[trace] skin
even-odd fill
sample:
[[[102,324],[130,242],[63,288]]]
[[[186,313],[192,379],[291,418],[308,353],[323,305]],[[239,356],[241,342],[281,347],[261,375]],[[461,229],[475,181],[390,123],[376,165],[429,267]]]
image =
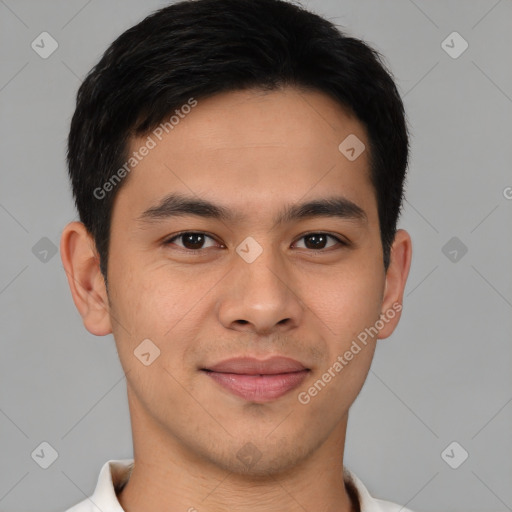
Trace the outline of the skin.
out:
[[[310,388],[364,329],[374,325],[381,315],[401,303],[411,260],[411,239],[405,230],[397,230],[388,271],[384,270],[375,192],[370,182],[367,150],[351,162],[337,149],[340,142],[353,133],[369,148],[364,125],[326,95],[287,88],[273,92],[241,91],[221,94],[202,101],[137,165],[122,185],[114,203],[109,254],[107,294],[93,240],[81,223],[72,221],[63,231],[60,250],[75,304],[88,331],[101,337],[112,332],[126,377],[134,446],[135,470],[118,500],[126,511],[175,510],[276,512],[302,510],[334,512],[355,510],[342,479],[344,445],[349,409],[362,387],[370,367],[377,339],[389,337],[400,319],[399,311],[380,331],[308,404],[300,404],[297,394]],[[306,380],[296,389],[275,400],[262,403],[248,401],[228,393],[199,369],[234,356],[248,355],[262,359],[278,354],[296,359],[310,369]],[[188,215],[142,223],[136,218],[171,191],[208,200],[236,210],[238,217],[230,223]],[[343,196],[364,209],[367,221],[318,216],[273,227],[274,216],[287,204],[334,196]],[[247,236],[254,238],[264,251],[250,264],[234,251]],[[147,337],[160,349],[160,356],[145,367],[133,352]],[[208,233],[201,250],[192,251],[182,237],[165,244],[172,235],[186,230]],[[345,246],[330,238],[316,250],[305,234],[329,233],[349,243]],[[245,443],[261,457],[251,466],[236,456]],[[146,139],[132,140],[132,151],[140,147]]]

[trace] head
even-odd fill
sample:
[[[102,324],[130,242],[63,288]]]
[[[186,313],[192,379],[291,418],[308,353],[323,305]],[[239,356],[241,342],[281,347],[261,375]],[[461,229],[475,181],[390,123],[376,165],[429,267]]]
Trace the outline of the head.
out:
[[[62,234],[61,251],[74,299],[89,331],[100,336],[113,332],[127,380],[132,413],[186,451],[230,470],[248,471],[236,451],[249,442],[263,455],[250,471],[265,473],[284,469],[311,454],[342,424],[366,377],[377,339],[389,336],[397,324],[410,261],[410,238],[397,228],[408,156],[408,139],[403,105],[391,76],[378,53],[363,42],[343,34],[327,20],[282,0],[195,0],[176,3],[149,16],[116,39],[80,87],[69,136],[68,155],[69,172],[81,223],[71,223]],[[218,362],[245,354],[262,360],[277,354],[299,361],[308,372],[297,388],[275,400],[242,399],[212,381],[207,371]],[[354,356],[338,371],[333,364],[351,349]],[[294,420],[277,427],[284,409],[294,413]],[[148,366],[136,355],[141,346],[151,354]],[[318,381],[330,368],[331,376],[323,387]],[[362,343],[361,332],[373,332]]]

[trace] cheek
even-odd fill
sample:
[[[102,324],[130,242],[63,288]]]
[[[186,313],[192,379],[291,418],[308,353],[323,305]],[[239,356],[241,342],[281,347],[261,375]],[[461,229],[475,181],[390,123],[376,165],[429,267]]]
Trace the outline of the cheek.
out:
[[[329,364],[322,370],[329,373],[324,378],[333,384],[327,385],[329,389],[324,396],[324,400],[332,400],[343,409],[348,408],[359,392],[365,380],[373,358],[377,336],[368,336],[368,329],[376,324],[381,312],[382,294],[384,286],[384,273],[381,261],[370,261],[366,260],[353,265],[350,271],[339,272],[326,283],[326,293],[324,299],[319,295],[316,300],[323,301],[326,311],[325,322],[330,328],[328,338]]]
[[[322,322],[329,338],[335,337],[345,339],[355,336],[362,330],[375,322],[379,318],[384,284],[383,273],[376,267],[372,270],[370,265],[360,269],[344,269],[337,272],[331,272],[323,277],[318,276],[313,280],[314,286],[309,278],[305,280],[304,289],[308,291],[304,301]]]
[[[129,331],[137,335],[161,337],[179,321],[191,308],[193,303],[198,300],[190,286],[190,282],[178,273],[161,264],[157,266],[145,265],[142,261],[138,264],[128,262],[118,268],[116,274],[112,274],[113,301],[115,305],[115,311],[130,327]]]
[[[125,272],[124,277],[113,284],[114,298],[112,302],[112,316],[117,319],[114,336],[121,363],[133,391],[143,403],[157,402],[169,395],[176,397],[180,395],[180,382],[183,370],[181,363],[187,342],[193,334],[183,332],[186,316],[190,309],[195,298],[188,294],[186,284],[164,278],[161,272],[152,272],[148,269],[135,273]]]
[[[173,373],[184,374],[190,362],[187,353],[194,341],[199,338],[213,307],[212,298],[209,292],[219,280],[218,276],[211,276],[205,273],[199,273],[199,277],[171,269],[169,265],[159,263],[158,267],[146,268],[136,273],[126,271],[126,278],[115,284],[116,296],[113,313],[126,328],[117,328],[114,333],[120,355],[127,362],[131,361],[133,352],[144,339],[151,339],[161,351],[157,363]]]

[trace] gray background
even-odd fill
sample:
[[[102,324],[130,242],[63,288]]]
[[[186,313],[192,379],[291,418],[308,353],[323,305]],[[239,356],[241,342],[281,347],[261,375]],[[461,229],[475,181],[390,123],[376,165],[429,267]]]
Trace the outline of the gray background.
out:
[[[404,504],[416,511],[512,511],[512,345],[511,198],[512,129],[510,123],[512,112],[512,1],[369,1],[304,0],[304,4],[342,26],[351,34],[367,40],[383,53],[402,92],[412,133],[412,154],[404,213],[400,225],[412,233],[414,257],[406,293],[402,322],[392,338],[379,342],[371,373],[351,412],[347,442],[346,463],[365,483],[373,495]],[[0,285],[1,342],[0,373],[0,511],[61,511],[92,494],[101,465],[108,459],[133,456],[124,377],[111,336],[97,338],[86,331],[73,304],[58,252],[52,255],[52,243],[57,250],[62,227],[75,216],[65,165],[65,142],[79,82],[117,35],[166,3],[162,1],[0,0],[0,132],[1,162],[0,212],[1,246]],[[42,31],[49,31],[60,47],[44,60],[30,46]],[[30,456],[44,440],[58,452],[58,459],[45,471]],[[440,44],[455,30],[470,44],[458,58],[452,58]],[[462,447],[449,452],[453,464],[465,449],[470,457],[457,469],[452,469],[440,455],[453,440]],[[460,41],[447,39],[454,52],[460,48]],[[452,236],[458,239],[443,249]]]

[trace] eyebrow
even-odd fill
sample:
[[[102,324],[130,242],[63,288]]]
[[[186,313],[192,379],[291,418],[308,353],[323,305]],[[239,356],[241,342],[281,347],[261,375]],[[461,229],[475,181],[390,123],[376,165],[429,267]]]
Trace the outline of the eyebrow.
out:
[[[146,209],[136,220],[142,224],[149,224],[174,217],[187,216],[194,216],[219,220],[227,223],[242,220],[245,216],[225,206],[202,199],[175,193],[171,193],[163,198],[159,203]],[[367,216],[364,210],[354,202],[342,196],[332,196],[330,197],[317,199],[302,203],[285,205],[273,220],[273,227],[283,224],[318,217],[333,217],[352,221],[367,222]]]

